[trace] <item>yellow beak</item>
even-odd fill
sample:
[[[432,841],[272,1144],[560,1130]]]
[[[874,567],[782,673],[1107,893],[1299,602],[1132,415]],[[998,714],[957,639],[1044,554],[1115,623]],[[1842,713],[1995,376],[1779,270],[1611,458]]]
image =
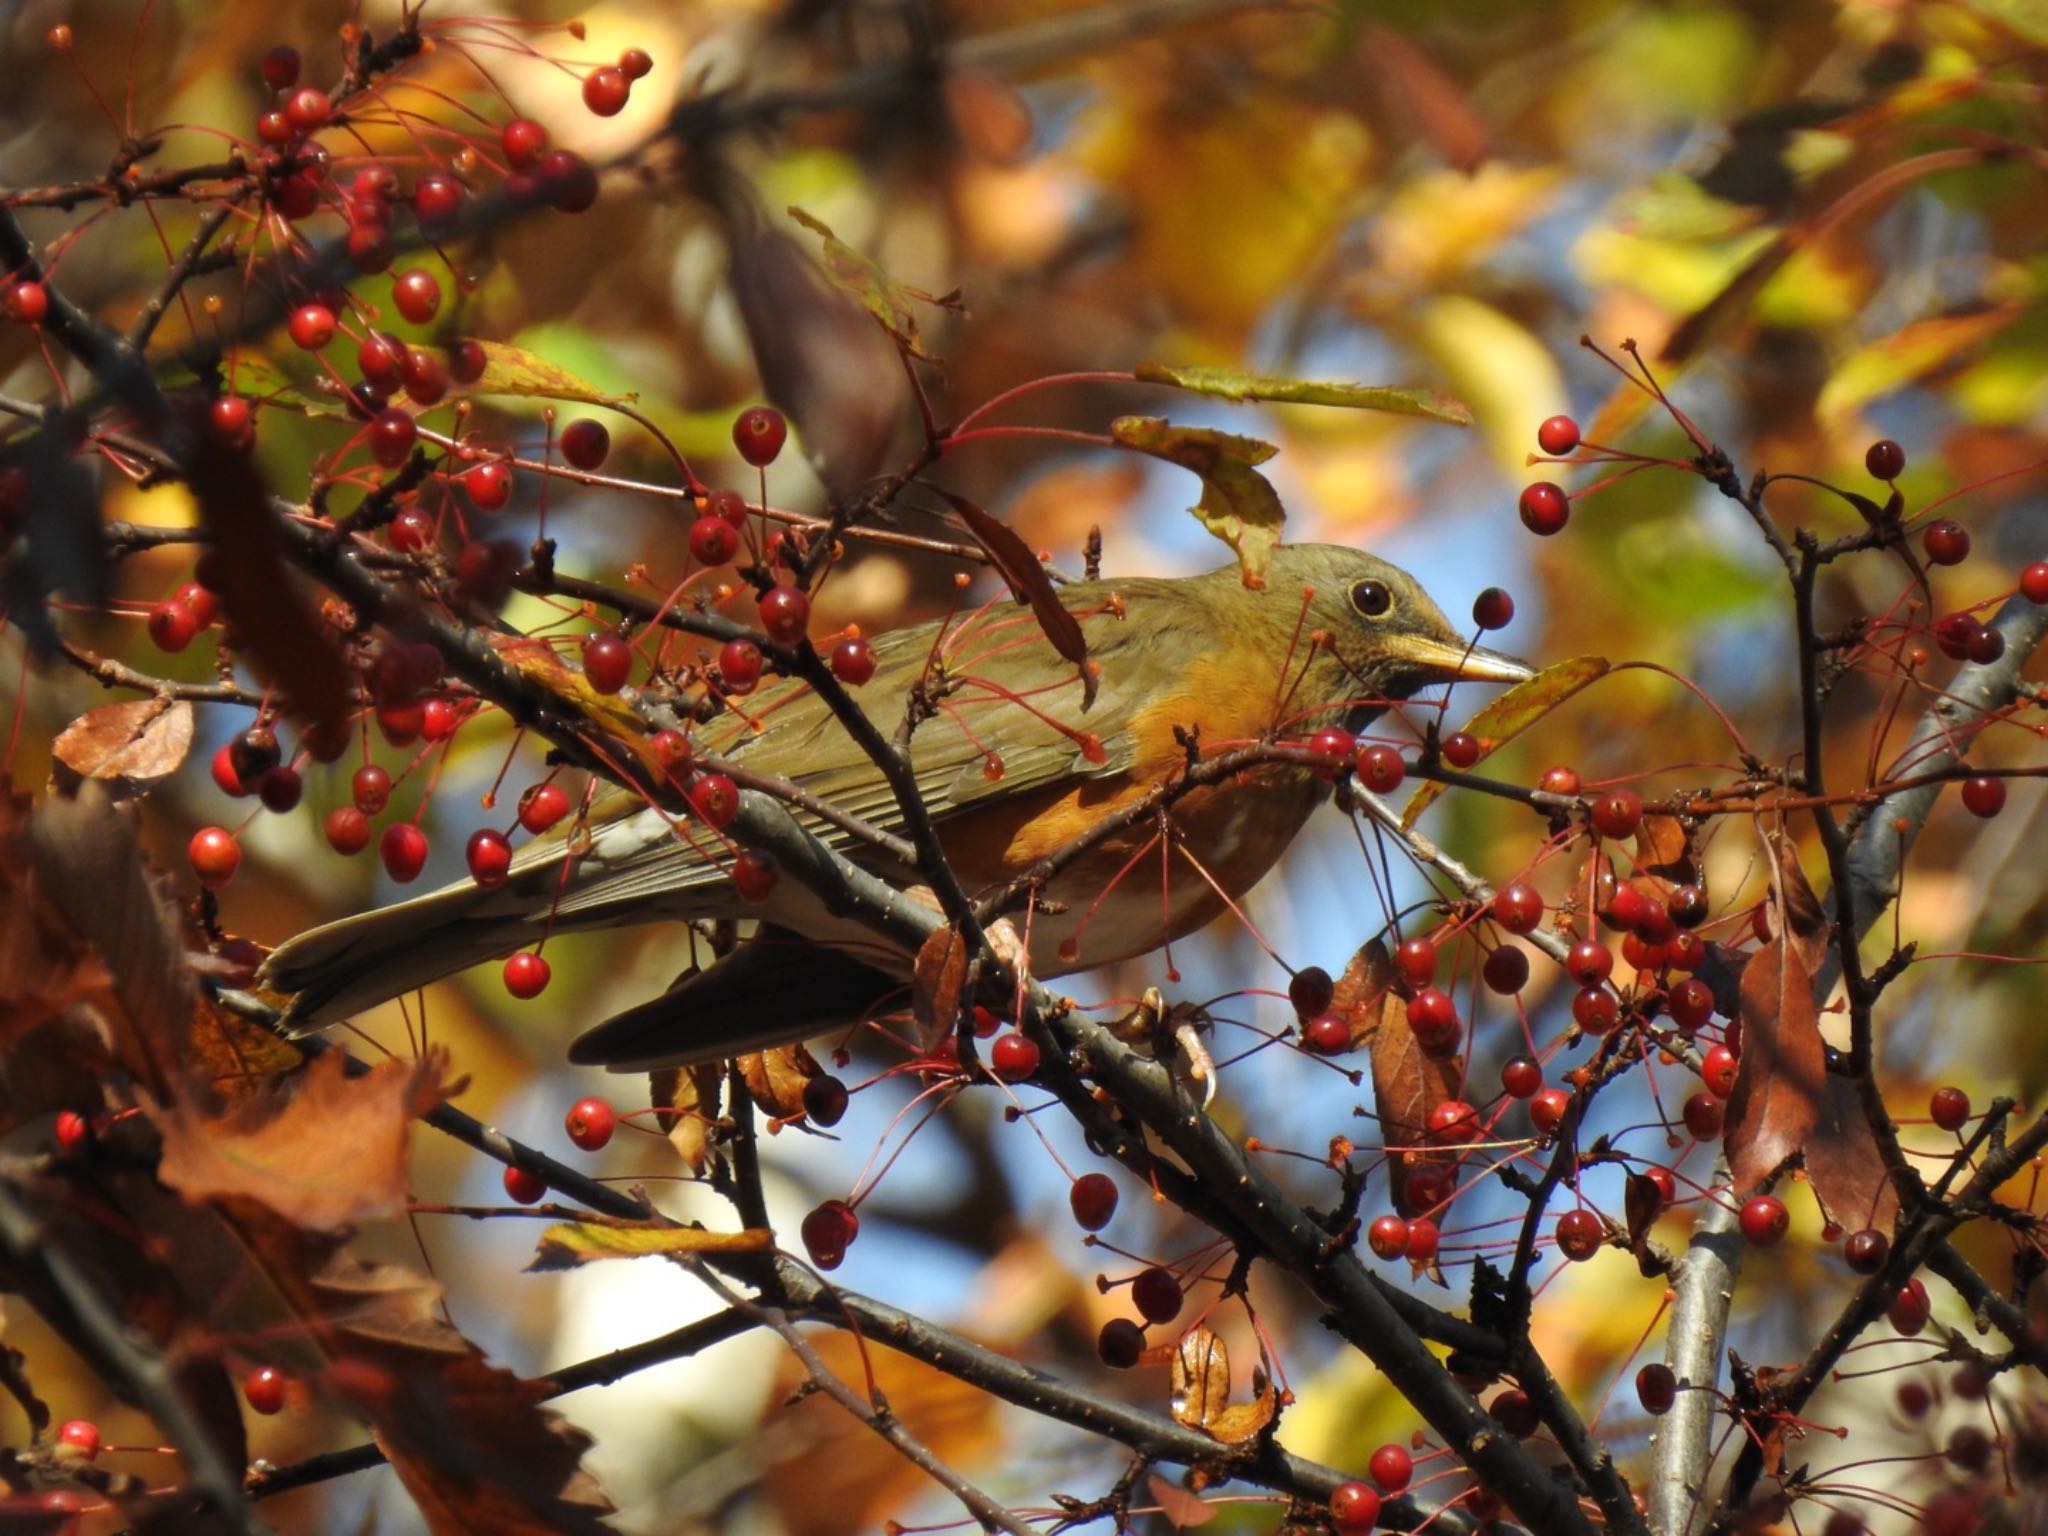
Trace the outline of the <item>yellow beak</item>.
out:
[[[1534,670],[1520,660],[1486,648],[1446,642],[1413,632],[1384,635],[1382,642],[1386,649],[1416,667],[1443,681],[1464,681],[1517,683],[1535,676]]]

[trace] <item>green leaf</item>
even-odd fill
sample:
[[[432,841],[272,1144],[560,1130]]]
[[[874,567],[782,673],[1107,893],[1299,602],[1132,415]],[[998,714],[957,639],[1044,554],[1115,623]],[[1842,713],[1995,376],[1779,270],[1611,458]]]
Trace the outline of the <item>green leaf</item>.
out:
[[[1140,364],[1134,374],[1140,381],[1166,385],[1236,402],[1265,401],[1379,411],[1425,418],[1459,426],[1470,426],[1475,418],[1461,401],[1427,389],[1370,386],[1349,382],[1311,381],[1205,365],[1172,365],[1148,362]]]
[[[965,311],[958,290],[937,296],[892,279],[875,263],[837,238],[828,225],[793,204],[786,211],[799,224],[821,237],[823,267],[834,284],[858,299],[906,353],[930,361],[936,361],[921,342],[912,304],[917,303],[956,312]]]
[[[1246,588],[1263,588],[1271,549],[1280,539],[1285,514],[1275,490],[1253,467],[1275,456],[1277,447],[1258,439],[1205,428],[1175,426],[1162,418],[1125,416],[1111,423],[1111,435],[1119,444],[1192,470],[1204,480],[1203,498],[1191,510],[1210,532],[1230,546],[1238,555]]]
[[[747,1229],[737,1232],[720,1232],[681,1226],[610,1225],[587,1222],[552,1225],[540,1238],[530,1271],[560,1270],[603,1259],[710,1253],[764,1252],[773,1248],[774,1234],[767,1229]]]
[[[1461,729],[1481,742],[1483,759],[1610,670],[1610,663],[1603,657],[1584,656],[1557,663],[1493,699]],[[1400,821],[1404,830],[1409,829],[1448,786],[1431,780],[1421,785],[1405,807]]]
[[[634,398],[628,394],[608,393],[534,352],[501,342],[481,341],[485,364],[482,374],[468,382],[453,381],[437,406],[459,398],[481,395],[529,397],[611,406]],[[246,350],[237,356],[233,370],[237,390],[269,406],[295,410],[305,415],[349,419],[353,413],[342,403],[339,387],[323,373],[296,379],[285,372],[272,357]],[[440,354],[445,365],[449,358],[445,349],[422,348]],[[421,407],[417,414],[434,407]]]

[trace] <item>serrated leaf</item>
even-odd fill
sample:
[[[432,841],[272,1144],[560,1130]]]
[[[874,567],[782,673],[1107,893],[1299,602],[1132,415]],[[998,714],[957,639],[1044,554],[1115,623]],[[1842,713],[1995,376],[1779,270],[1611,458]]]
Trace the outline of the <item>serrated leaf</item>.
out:
[[[823,268],[835,285],[855,297],[908,353],[931,362],[935,360],[922,344],[913,308],[914,303],[957,312],[965,310],[958,291],[938,296],[891,279],[877,264],[839,239],[825,223],[792,204],[786,211],[792,219],[821,238]]]
[[[478,341],[486,362],[483,371],[473,380],[458,381],[451,378],[445,394],[431,407],[413,407],[402,397],[393,401],[395,407],[420,414],[458,399],[486,395],[550,399],[612,407],[635,399],[634,395],[608,392],[531,350],[503,342]],[[310,416],[352,420],[354,414],[342,399],[338,387],[324,375],[293,378],[262,353],[242,352],[234,361],[236,389],[269,408],[289,409]],[[438,356],[445,367],[451,359],[447,350],[423,345],[420,349]]]
[[[561,1270],[604,1259],[654,1257],[710,1253],[765,1252],[774,1247],[774,1233],[767,1229],[746,1229],[736,1232],[721,1232],[681,1226],[631,1226],[583,1222],[555,1224],[542,1235],[528,1271]]]
[[[1246,588],[1263,588],[1271,550],[1280,538],[1285,515],[1275,490],[1254,467],[1274,457],[1278,447],[1258,439],[1205,428],[1175,426],[1162,418],[1125,416],[1111,423],[1111,434],[1119,444],[1195,471],[1205,483],[1201,501],[1191,510],[1210,532],[1230,546],[1238,555]]]
[[[1418,417],[1463,427],[1473,424],[1473,414],[1461,401],[1433,390],[1365,385],[1346,381],[1313,381],[1206,365],[1174,365],[1149,362],[1140,364],[1134,374],[1140,380],[1236,402],[1261,401],[1368,410]]]
[[[1604,657],[1584,656],[1557,663],[1494,698],[1461,728],[1481,743],[1482,758],[1513,739],[1551,711],[1606,673],[1611,666]],[[1448,786],[1432,780],[1421,784],[1402,812],[1401,826],[1409,829]]]
[[[540,397],[609,406],[632,400],[634,395],[608,393],[536,353],[502,342],[480,341],[486,364],[479,378],[464,384],[451,385],[450,394],[495,394],[525,397]]]

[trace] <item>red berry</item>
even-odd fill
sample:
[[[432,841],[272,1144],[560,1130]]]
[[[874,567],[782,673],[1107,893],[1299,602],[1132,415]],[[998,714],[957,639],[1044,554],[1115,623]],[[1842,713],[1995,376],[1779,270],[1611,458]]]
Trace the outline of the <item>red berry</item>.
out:
[[[301,62],[299,52],[291,46],[281,44],[270,48],[261,62],[261,73],[266,84],[274,90],[285,90],[296,84],[300,76]]]
[[[2006,784],[2002,778],[1990,776],[1973,776],[1964,781],[1961,791],[1962,804],[1974,815],[1986,819],[1994,817],[2003,809],[2007,796]]]
[[[1568,975],[1582,987],[1594,987],[1606,980],[1612,970],[1613,956],[1606,946],[1594,940],[1583,940],[1573,945],[1568,953],[1565,967]]]
[[[595,115],[606,117],[617,115],[626,105],[629,98],[631,82],[623,70],[616,66],[605,66],[592,71],[583,81],[582,96],[587,108]]]
[[[1535,931],[1540,924],[1544,911],[1544,903],[1539,893],[1527,883],[1516,881],[1495,894],[1491,909],[1495,920],[1510,933],[1526,935]]]
[[[1380,1445],[1372,1454],[1368,1466],[1372,1478],[1386,1493],[1398,1493],[1407,1487],[1413,1473],[1413,1458],[1407,1447],[1391,1442]]]
[[[2019,582],[2019,590],[2029,601],[2037,605],[2048,605],[2048,560],[2030,564],[2022,571]]]
[[[1453,768],[1466,769],[1476,764],[1482,754],[1481,743],[1469,733],[1460,731],[1443,738],[1440,747],[1443,758]]]
[[[1098,1231],[1110,1223],[1118,1202],[1118,1191],[1114,1182],[1106,1174],[1091,1171],[1075,1180],[1069,1191],[1070,1207],[1076,1222],[1086,1231]]]
[[[1453,1000],[1441,989],[1429,987],[1417,993],[1408,1003],[1408,1021],[1419,1045],[1427,1054],[1442,1057],[1455,1052],[1462,1038],[1462,1027]]]
[[[570,797],[561,786],[551,781],[544,781],[530,787],[522,794],[517,810],[518,821],[530,833],[541,834],[562,820],[571,810]]]
[[[188,859],[200,882],[210,888],[217,889],[229,883],[238,868],[241,856],[238,843],[232,833],[218,826],[207,826],[195,833],[188,844]]]
[[[453,378],[460,383],[474,383],[481,379],[489,365],[490,357],[482,343],[472,338],[463,338],[453,343],[449,349],[449,367]]]
[[[295,345],[304,350],[320,350],[332,340],[336,329],[336,320],[332,311],[319,304],[305,304],[294,310],[288,321],[288,332]]]
[[[781,412],[769,406],[757,406],[741,412],[735,421],[733,432],[735,446],[741,457],[751,466],[764,467],[774,461],[783,449],[787,435],[787,423]]]
[[[1323,1013],[1303,1023],[1303,1042],[1309,1050],[1326,1055],[1342,1054],[1350,1049],[1352,1044],[1350,1025],[1346,1019],[1334,1013]]]
[[[1593,1212],[1582,1208],[1574,1208],[1563,1213],[1555,1225],[1555,1237],[1559,1250],[1569,1261],[1582,1262],[1594,1256],[1602,1245],[1605,1236],[1603,1224]]]
[[[10,285],[0,296],[0,313],[18,323],[31,326],[39,324],[47,314],[48,298],[46,287],[40,282],[25,280]]]
[[[1718,1098],[1727,1100],[1732,1094],[1738,1074],[1738,1058],[1725,1044],[1716,1044],[1704,1054],[1702,1066],[1702,1079],[1708,1091]]]
[[[351,264],[357,271],[367,275],[385,271],[396,255],[395,244],[389,224],[360,219],[352,224],[347,239],[347,251]],[[317,199],[309,198],[305,202],[316,203]],[[310,205],[305,211],[312,212]]]
[[[686,774],[693,762],[694,752],[689,738],[681,732],[665,728],[650,739],[650,748],[666,774],[673,778]]]
[[[871,679],[876,669],[876,661],[872,647],[866,640],[856,637],[843,640],[831,651],[830,664],[834,676],[849,686],[861,686]]]
[[[1569,415],[1556,415],[1545,420],[1538,428],[1537,441],[1543,453],[1550,456],[1559,457],[1572,453],[1579,444],[1581,437],[1579,424]]]
[[[1319,966],[1308,966],[1294,973],[1289,982],[1288,993],[1298,1017],[1304,1021],[1328,1010],[1334,998],[1334,984],[1328,972]]]
[[[1888,1317],[1895,1330],[1903,1335],[1916,1336],[1925,1328],[1929,1319],[1931,1308],[1925,1284],[1915,1276],[1908,1280],[1890,1305]]]
[[[1408,1208],[1420,1212],[1433,1212],[1444,1206],[1456,1192],[1456,1174],[1451,1167],[1434,1163],[1412,1165],[1406,1174],[1401,1193]]]
[[[602,695],[616,694],[624,687],[631,674],[634,658],[631,646],[617,633],[599,632],[585,638],[582,644],[582,660],[585,679],[593,690]]]
[[[1381,1495],[1367,1484],[1359,1481],[1342,1483],[1330,1496],[1331,1523],[1336,1536],[1367,1536],[1377,1525],[1381,1509]]]
[[[1185,1297],[1180,1283],[1170,1271],[1156,1266],[1140,1272],[1132,1282],[1132,1302],[1148,1323],[1163,1324],[1172,1321],[1182,1309]]]
[[[1483,1131],[1478,1113],[1470,1104],[1455,1100],[1446,1100],[1433,1107],[1427,1119],[1427,1135],[1431,1141],[1440,1145],[1457,1145],[1477,1139]]]
[[[1984,627],[1975,615],[1966,611],[1957,611],[1944,616],[1935,622],[1932,630],[1937,647],[1951,659],[1960,661],[1968,659],[1972,642]]]
[[[1512,995],[1520,992],[1529,978],[1530,968],[1526,954],[1519,949],[1506,945],[1501,945],[1489,953],[1481,969],[1482,979],[1489,989],[1500,995]]]
[[[615,1110],[607,1101],[596,1097],[587,1097],[576,1102],[565,1117],[565,1130],[572,1143],[583,1151],[596,1151],[608,1144],[614,1134],[618,1118]]]
[[[1553,1087],[1538,1091],[1530,1100],[1529,1111],[1531,1122],[1540,1133],[1546,1136],[1554,1134],[1562,1123],[1570,1107],[1571,1095],[1563,1089]]]
[[[1789,1212],[1783,1201],[1772,1195],[1758,1195],[1742,1205],[1738,1220],[1741,1232],[1747,1241],[1758,1247],[1772,1247],[1782,1241],[1789,1228]]]
[[[232,445],[251,429],[253,415],[251,403],[246,397],[231,394],[218,397],[209,405],[208,422],[210,431],[218,441]]]
[[[1644,1170],[1643,1177],[1647,1178],[1656,1186],[1660,1210],[1671,1206],[1676,1198],[1676,1187],[1674,1178],[1669,1169],[1659,1165],[1651,1165]]]
[[[1354,764],[1354,771],[1358,782],[1369,791],[1382,795],[1390,794],[1404,781],[1406,765],[1400,753],[1392,747],[1384,744],[1372,744],[1361,749]]]
[[[1569,500],[1562,488],[1551,482],[1539,480],[1522,490],[1518,503],[1518,512],[1526,528],[1540,536],[1552,536],[1564,529],[1569,517]]]
[[[388,803],[392,782],[389,772],[379,765],[369,764],[355,771],[351,783],[352,797],[357,808],[367,815],[373,816],[382,812]]]
[[[1525,1055],[1517,1055],[1504,1062],[1501,1069],[1501,1081],[1504,1089],[1512,1098],[1524,1100],[1532,1098],[1543,1086],[1543,1074],[1541,1064],[1533,1058]]]
[[[1558,795],[1576,795],[1580,788],[1580,777],[1576,771],[1564,765],[1553,765],[1545,770],[1539,779],[1539,788],[1545,792]]]
[[[287,119],[301,134],[316,129],[327,121],[332,111],[331,102],[324,92],[316,88],[306,87],[295,90],[286,101],[283,109]]]
[[[1929,1116],[1940,1129],[1951,1132],[1959,1131],[1971,1116],[1971,1104],[1968,1095],[1957,1086],[1943,1086],[1934,1091],[1930,1099]]]
[[[739,812],[739,789],[727,775],[708,773],[700,776],[691,786],[688,795],[692,808],[705,823],[715,829],[721,829],[729,824]]]
[[[1724,1119],[1724,1108],[1720,1100],[1705,1092],[1699,1092],[1688,1097],[1682,1106],[1681,1117],[1689,1132],[1699,1141],[1713,1141],[1721,1135]]]
[[[1487,1407],[1489,1414],[1510,1434],[1519,1439],[1533,1435],[1540,1426],[1540,1416],[1528,1395],[1519,1389],[1508,1389],[1498,1394]]]
[[[1916,1419],[1922,1418],[1929,1412],[1933,1403],[1932,1393],[1924,1382],[1917,1380],[1908,1380],[1900,1384],[1894,1397],[1901,1412],[1909,1418]]]
[[[810,601],[805,593],[793,587],[775,586],[762,596],[758,605],[759,618],[763,629],[771,638],[785,645],[793,645],[805,635],[810,615]]]
[[[1844,1244],[1844,1257],[1849,1267],[1858,1274],[1869,1275],[1882,1268],[1888,1256],[1889,1242],[1884,1233],[1875,1229],[1863,1229],[1850,1234]]]
[[[1619,1025],[1620,1019],[1618,1002],[1614,994],[1603,987],[1589,986],[1580,989],[1574,996],[1572,1007],[1573,1016],[1580,1028],[1588,1034],[1605,1035],[1614,1031]]]
[[[262,1415],[275,1415],[285,1408],[290,1380],[277,1367],[265,1365],[248,1372],[243,1384],[244,1395],[252,1410]]]
[[[583,418],[567,423],[560,434],[559,443],[564,460],[573,467],[586,471],[595,471],[606,461],[610,446],[609,432],[603,424],[593,419]]]
[[[380,857],[389,877],[399,883],[408,883],[417,878],[424,866],[428,852],[428,842],[423,832],[412,823],[402,822],[389,825],[381,835],[379,843]]]
[[[829,1074],[821,1074],[806,1081],[803,1093],[803,1102],[806,1116],[820,1127],[830,1127],[837,1124],[843,1117],[849,1102],[848,1092],[842,1080]]]
[[[689,546],[692,557],[703,565],[715,567],[728,563],[739,550],[739,535],[732,525],[713,515],[705,515],[695,520],[689,533]]]
[[[545,990],[551,978],[551,967],[539,953],[528,951],[517,951],[507,958],[503,968],[503,979],[506,989],[513,997],[524,1000],[532,999]]]
[[[492,828],[478,828],[469,839],[465,850],[466,862],[472,878],[479,887],[494,889],[505,884],[513,854],[509,841],[503,834]]]
[[[492,461],[474,467],[459,477],[464,490],[472,504],[482,511],[493,511],[504,507],[510,499],[513,482],[511,470],[502,462]]]
[[[153,643],[164,652],[174,654],[183,651],[196,636],[201,626],[188,604],[175,600],[169,600],[152,606],[147,619],[147,629]]]
[[[1503,628],[1512,621],[1515,609],[1513,597],[1501,587],[1490,587],[1483,590],[1475,600],[1473,608],[1474,624],[1483,631]]]
[[[1957,565],[1967,558],[1971,545],[1970,535],[1957,521],[1943,518],[1929,524],[1923,535],[1923,546],[1931,562],[1945,566]]]
[[[2005,652],[2006,644],[2003,632],[1991,627],[1980,627],[1969,636],[1965,654],[1970,662],[1980,665],[1989,665],[1999,660]]]
[[[1967,1471],[1981,1472],[1988,1466],[1993,1448],[1990,1438],[1983,1430],[1973,1425],[1960,1425],[1951,1434],[1943,1456],[1952,1464]]]
[[[751,640],[736,639],[723,644],[718,656],[718,671],[725,690],[730,693],[742,695],[752,692],[757,685],[762,672],[763,662],[760,650]]]
[[[63,1110],[56,1115],[53,1127],[55,1141],[60,1152],[68,1156],[80,1156],[90,1148],[93,1137],[91,1122],[83,1115],[73,1110]]]
[[[1315,731],[1307,744],[1309,752],[1320,761],[1314,770],[1318,776],[1328,781],[1334,781],[1344,768],[1350,767],[1357,749],[1355,738],[1348,732],[1336,727],[1324,727]]]
[[[421,268],[412,268],[394,278],[392,288],[393,303],[403,317],[415,325],[423,325],[432,320],[438,311],[441,300],[440,285],[432,274]]]
[[[87,1420],[71,1420],[62,1424],[58,1431],[58,1440],[61,1445],[70,1447],[86,1460],[95,1459],[99,1451],[101,1442],[100,1433],[96,1424]]]
[[[1098,1334],[1097,1349],[1099,1358],[1112,1369],[1127,1370],[1137,1365],[1145,1350],[1144,1329],[1128,1318],[1114,1318],[1105,1323]]]
[[[1367,1236],[1368,1244],[1376,1255],[1385,1260],[1392,1261],[1405,1256],[1409,1234],[1409,1223],[1397,1215],[1387,1214],[1376,1218],[1369,1226]]]
[[[1905,451],[1897,442],[1887,439],[1881,439],[1871,444],[1866,453],[1865,462],[1867,471],[1873,478],[1887,482],[1895,480],[1904,470],[1906,463]]]
[[[543,199],[558,211],[574,214],[588,210],[597,200],[599,185],[595,171],[582,156],[572,151],[559,149],[548,152],[542,159],[537,170],[538,188]]]
[[[1603,837],[1616,840],[1625,839],[1635,832],[1641,820],[1642,803],[1639,795],[1627,788],[1614,788],[1602,791],[1592,804],[1590,818],[1594,829]],[[1633,890],[1633,886],[1620,888]]]
[[[1008,1083],[1026,1080],[1035,1074],[1040,1064],[1040,1052],[1036,1043],[1027,1036],[1014,1032],[1000,1035],[991,1046],[991,1064],[996,1075]]]
[[[835,1269],[842,1263],[847,1249],[857,1237],[860,1223],[856,1212],[843,1200],[827,1200],[806,1214],[800,1226],[801,1238],[813,1264],[821,1270]]]
[[[755,905],[766,903],[779,881],[779,867],[771,854],[749,849],[741,851],[735,858],[730,872],[733,885],[743,901]]]
[[[1395,964],[1402,976],[1412,987],[1423,988],[1432,983],[1437,973],[1438,959],[1436,947],[1430,939],[1418,936],[1401,941],[1395,952]]]
[[[459,216],[466,195],[462,184],[452,176],[437,172],[422,176],[414,188],[413,203],[415,214],[421,225],[430,229],[437,229],[454,223]]]
[[[395,408],[387,408],[373,418],[367,431],[372,458],[384,468],[397,468],[407,460],[417,439],[417,424],[410,414]]]
[[[1698,978],[1688,978],[1671,987],[1668,997],[1668,1007],[1674,1021],[1683,1031],[1690,1032],[1697,1029],[1713,1016],[1714,1000],[1711,988]]]
[[[336,807],[328,812],[324,821],[324,836],[335,851],[346,856],[357,854],[367,847],[371,837],[371,825],[367,816],[354,805]]]
[[[538,163],[548,144],[548,133],[539,123],[526,119],[513,119],[502,128],[500,138],[501,146],[512,170],[530,170]]]
[[[1669,1411],[1675,1402],[1677,1391],[1677,1380],[1671,1368],[1662,1362],[1651,1362],[1643,1366],[1637,1373],[1636,1384],[1638,1398],[1645,1411],[1660,1416]]]
[[[264,772],[257,780],[257,793],[266,808],[274,813],[285,814],[296,808],[303,794],[303,780],[298,771],[289,765],[279,765]]]
[[[536,1203],[548,1193],[548,1186],[543,1178],[538,1174],[517,1166],[507,1166],[503,1173],[503,1186],[508,1196],[518,1204],[527,1205]]]
[[[1440,1234],[1437,1222],[1425,1217],[1418,1217],[1409,1223],[1409,1230],[1406,1256],[1412,1264],[1428,1265],[1435,1257],[1438,1249]]]

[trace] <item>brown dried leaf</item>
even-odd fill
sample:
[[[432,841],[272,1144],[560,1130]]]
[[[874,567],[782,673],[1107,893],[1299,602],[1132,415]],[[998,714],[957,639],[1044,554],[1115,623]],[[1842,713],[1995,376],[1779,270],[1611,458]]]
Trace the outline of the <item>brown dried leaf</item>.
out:
[[[104,1020],[119,1016],[119,1004],[113,993],[113,975],[97,953],[66,921],[43,887],[25,834],[31,802],[0,785],[0,1060],[41,1027],[81,1004]]]
[[[589,1221],[551,1225],[540,1238],[528,1271],[548,1271],[574,1268],[595,1260],[711,1253],[765,1252],[774,1248],[774,1234],[771,1230],[751,1228],[736,1232],[723,1232],[669,1223],[625,1224]]]
[[[1200,1323],[1182,1336],[1172,1360],[1170,1413],[1184,1427],[1198,1429],[1224,1444],[1241,1444],[1259,1435],[1273,1420],[1278,1410],[1278,1400],[1263,1366],[1254,1372],[1254,1400],[1243,1404],[1230,1404],[1231,1375],[1227,1347],[1219,1334]]]
[[[68,794],[86,777],[106,781],[115,798],[130,798],[142,794],[177,770],[189,752],[193,731],[193,710],[186,701],[156,697],[99,706],[76,718],[52,744],[57,788]]]
[[[255,1201],[304,1229],[331,1232],[401,1212],[408,1192],[407,1149],[410,1123],[442,1100],[446,1055],[438,1050],[417,1063],[386,1059],[362,1077],[349,1078],[340,1052],[319,1056],[294,1085],[274,1082],[217,1119],[183,1102],[142,1101],[163,1140],[160,1179],[192,1202],[242,1198]]]
[[[1362,40],[1371,57],[1372,78],[1378,82],[1391,110],[1406,121],[1404,126],[1428,142],[1451,167],[1468,173],[1484,162],[1491,150],[1491,133],[1486,119],[1454,79],[1409,38],[1391,27],[1373,25],[1366,27]]]
[[[1667,887],[1697,883],[1699,871],[1688,831],[1678,818],[1667,814],[1654,813],[1643,816],[1635,839],[1634,870],[1636,875],[1652,877]]]
[[[672,1145],[694,1174],[702,1176],[711,1161],[711,1136],[719,1113],[722,1072],[721,1064],[712,1060],[683,1068],[666,1068],[650,1073],[651,1103],[660,1110],[659,1123]]]
[[[1407,1170],[1419,1162],[1443,1161],[1442,1154],[1394,1150],[1421,1147],[1426,1141],[1428,1114],[1438,1103],[1457,1097],[1456,1061],[1433,1058],[1422,1050],[1407,1020],[1407,1002],[1391,987],[1391,965],[1384,945],[1373,939],[1353,956],[1334,992],[1332,1006],[1351,1020],[1353,1043],[1368,1043],[1377,1117],[1383,1146],[1388,1150],[1393,1199],[1398,1211],[1408,1216],[1405,1190]]]
[[[1148,1473],[1147,1486],[1158,1509],[1176,1529],[1194,1528],[1207,1523],[1218,1513],[1217,1508],[1190,1490],[1156,1473]]]
[[[1656,1182],[1646,1175],[1631,1173],[1627,1176],[1625,1191],[1625,1215],[1627,1239],[1632,1250],[1639,1252],[1653,1223],[1662,1210],[1663,1202],[1662,1193]]]
[[[824,1074],[824,1070],[801,1042],[747,1054],[737,1059],[748,1092],[758,1106],[780,1119],[794,1118],[804,1113],[804,1089],[810,1081]]]
[[[955,1026],[959,1016],[968,955],[967,943],[950,925],[933,931],[922,945],[914,963],[913,986],[913,1011],[928,1044]]]
[[[1079,669],[1083,688],[1082,711],[1091,708],[1099,685],[1096,671],[1089,666],[1086,641],[1079,622],[1060,600],[1043,565],[1015,531],[970,500],[937,487],[990,558],[1018,601],[1028,603],[1053,649]]]

